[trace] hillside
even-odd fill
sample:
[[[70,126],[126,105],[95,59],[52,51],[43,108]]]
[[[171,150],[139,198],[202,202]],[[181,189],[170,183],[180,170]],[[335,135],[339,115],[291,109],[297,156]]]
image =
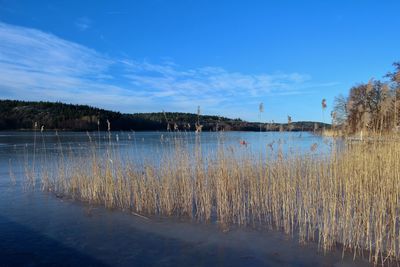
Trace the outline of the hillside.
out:
[[[248,122],[237,119],[231,119],[223,117],[203,115],[197,116],[197,114],[168,112],[125,114],[92,107],[85,105],[78,105],[66,104],[58,102],[33,102],[10,100],[0,100],[0,130],[28,130],[33,129],[34,123],[37,122],[39,126],[44,125],[46,129],[52,129],[76,131],[82,131],[107,130],[107,125],[106,120],[110,121],[112,130],[156,131],[163,131],[167,130],[167,124],[170,123],[170,129],[173,130],[176,123],[179,130],[193,131],[195,128],[194,124],[198,121],[203,125],[203,131],[217,130],[234,131],[260,131],[260,124],[256,122]],[[281,130],[304,131],[313,131],[315,122],[293,122],[289,128],[287,124],[269,123],[265,123],[261,125],[263,131],[277,131]],[[320,122],[318,127],[323,127]],[[330,125],[324,124],[325,128]]]

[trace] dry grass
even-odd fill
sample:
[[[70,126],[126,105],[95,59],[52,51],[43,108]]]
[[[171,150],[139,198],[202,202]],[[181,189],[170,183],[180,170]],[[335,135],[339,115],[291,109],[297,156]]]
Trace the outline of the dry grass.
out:
[[[287,155],[280,153],[275,157],[270,157],[266,160],[261,160],[259,155],[241,154],[230,148],[222,147],[214,154],[207,157],[200,151],[201,145],[192,151],[178,142],[172,153],[166,154],[158,164],[137,164],[133,159],[128,162],[116,153],[110,142],[108,149],[103,153],[93,145],[90,155],[71,154],[67,164],[62,156],[51,171],[45,170],[41,180],[41,189],[82,201],[130,211],[140,214],[155,214],[171,216],[183,216],[200,221],[216,221],[224,227],[234,224],[238,225],[261,226],[284,231],[285,233],[298,236],[301,242],[316,240],[323,250],[327,251],[338,244],[354,252],[355,256],[367,252],[371,262],[381,263],[397,261],[400,257],[399,239],[400,191],[400,143],[365,142],[344,146],[339,152],[335,149],[328,155]]]

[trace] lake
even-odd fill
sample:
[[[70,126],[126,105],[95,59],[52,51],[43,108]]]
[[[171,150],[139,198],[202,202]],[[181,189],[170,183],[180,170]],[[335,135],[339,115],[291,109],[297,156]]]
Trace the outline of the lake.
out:
[[[23,182],[26,170],[35,162],[38,167],[45,157],[50,169],[53,161],[58,159],[62,150],[70,158],[78,157],[85,165],[84,156],[94,148],[107,153],[109,148],[113,147],[110,153],[117,153],[122,160],[136,161],[140,164],[148,162],[156,163],[162,158],[177,149],[177,145],[186,147],[190,152],[200,148],[202,154],[212,157],[221,145],[237,151],[237,155],[255,154],[264,157],[274,157],[276,153],[299,154],[309,153],[315,155],[327,153],[333,146],[333,141],[313,134],[301,132],[266,133],[246,132],[206,132],[199,134],[192,133],[142,132],[85,133],[57,132],[0,132],[0,266],[311,266],[362,266],[369,265],[368,261],[360,260],[353,261],[352,254],[345,253],[343,260],[341,248],[324,255],[315,243],[300,245],[296,240],[279,232],[245,227],[233,227],[226,231],[214,223],[205,224],[183,219],[158,216],[142,217],[128,212],[106,209],[104,207],[77,202],[37,190],[24,190]],[[9,178],[15,176],[15,182]]]

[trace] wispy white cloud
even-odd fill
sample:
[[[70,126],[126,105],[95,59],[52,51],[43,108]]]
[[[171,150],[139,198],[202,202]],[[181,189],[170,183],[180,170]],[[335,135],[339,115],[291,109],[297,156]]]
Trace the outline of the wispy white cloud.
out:
[[[185,69],[170,61],[158,64],[124,58],[112,58],[87,47],[60,38],[54,35],[39,30],[0,23],[0,97],[31,100],[40,100],[61,101],[73,103],[84,103],[126,112],[136,112],[161,110],[194,111],[196,106],[200,105],[211,113],[218,113],[230,116],[236,116],[234,106],[252,103],[256,100],[277,95],[288,95],[303,94],[312,90],[316,87],[328,87],[332,84],[315,84],[309,75],[297,73],[249,74],[238,72],[231,72],[220,67],[203,67],[191,69]],[[224,112],[217,112],[223,108]]]
[[[85,31],[92,27],[92,20],[86,17],[79,17],[75,22],[75,26],[81,31]]]
[[[310,76],[297,73],[288,74],[280,73],[271,75],[265,74],[245,74],[237,72],[231,72],[219,67],[204,67],[195,69],[183,70],[178,70],[178,66],[164,65],[157,65],[146,62],[137,62],[125,60],[121,62],[126,65],[124,76],[134,85],[141,85],[152,89],[155,95],[166,95],[170,96],[177,95],[191,95],[196,96],[204,94],[229,95],[253,97],[257,97],[268,94],[269,95],[287,93],[293,94],[301,92],[296,90],[301,85],[312,80]]]

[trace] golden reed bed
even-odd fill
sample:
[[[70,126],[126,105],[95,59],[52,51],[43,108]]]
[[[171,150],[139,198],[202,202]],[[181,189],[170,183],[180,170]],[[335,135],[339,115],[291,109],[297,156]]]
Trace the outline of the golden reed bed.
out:
[[[370,141],[341,146],[340,150],[333,148],[329,155],[314,154],[302,155],[280,153],[262,160],[259,155],[236,153],[233,149],[220,146],[213,156],[205,156],[201,151],[201,144],[192,150],[176,141],[174,152],[166,153],[158,163],[138,164],[133,160],[123,160],[111,143],[106,150],[98,150],[94,144],[89,155],[79,155],[61,150],[60,156],[53,168],[36,160],[36,169],[40,171],[40,181],[35,181],[35,175],[27,175],[27,182],[31,185],[39,183],[43,190],[53,192],[58,195],[108,207],[131,211],[143,215],[150,214],[188,217],[202,222],[217,221],[223,228],[233,224],[272,228],[298,237],[302,243],[311,240],[317,241],[324,252],[337,245],[354,252],[355,256],[361,254],[376,264],[396,263],[400,258],[399,238],[400,192],[400,142],[376,142]]]

